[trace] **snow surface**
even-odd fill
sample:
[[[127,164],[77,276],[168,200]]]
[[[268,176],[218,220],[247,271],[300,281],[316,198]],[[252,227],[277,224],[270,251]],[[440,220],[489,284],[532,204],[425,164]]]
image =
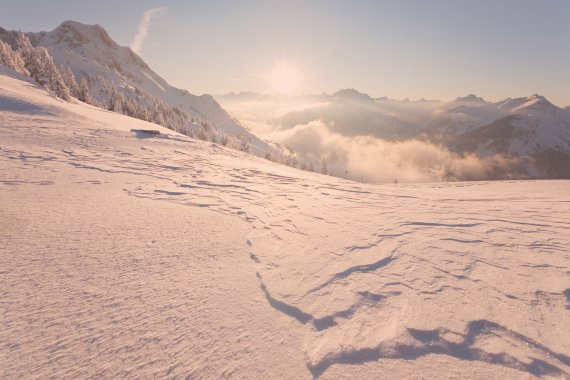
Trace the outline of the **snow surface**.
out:
[[[5,379],[28,377],[229,378],[570,378],[570,181],[467,182],[412,185],[365,185],[282,166],[210,143],[190,139],[155,125],[81,104],[61,103],[33,84],[0,75],[0,304],[3,319],[0,325],[0,375]],[[163,136],[149,139],[130,132],[131,128],[161,130]]]

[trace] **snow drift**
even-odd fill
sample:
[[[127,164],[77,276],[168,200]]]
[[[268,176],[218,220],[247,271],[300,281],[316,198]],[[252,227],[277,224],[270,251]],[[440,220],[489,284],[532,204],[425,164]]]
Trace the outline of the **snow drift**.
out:
[[[3,321],[0,326],[2,378],[45,377],[328,378],[458,377],[463,378],[568,378],[570,374],[570,278],[570,186],[568,181],[541,181],[473,182],[406,185],[366,185],[285,167],[217,145],[184,137],[159,126],[78,103],[66,103],[53,98],[33,84],[0,75],[0,165],[3,173],[0,182],[0,286]],[[161,137],[141,138],[129,129],[160,129]]]

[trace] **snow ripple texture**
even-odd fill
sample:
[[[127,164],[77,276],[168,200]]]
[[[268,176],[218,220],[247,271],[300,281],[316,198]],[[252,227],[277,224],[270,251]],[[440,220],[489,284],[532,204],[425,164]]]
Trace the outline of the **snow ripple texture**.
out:
[[[0,158],[4,173],[0,186],[3,192],[16,191],[20,185],[52,187],[59,177],[48,172],[68,171],[97,179],[91,185],[120,184],[120,192],[129,198],[182,206],[184,212],[206,211],[229,221],[225,229],[238,224],[247,252],[247,267],[254,272],[259,294],[266,306],[278,312],[289,327],[301,332],[298,345],[307,377],[317,378],[342,374],[342,368],[361,367],[392,360],[418,361],[424,357],[446,357],[461,362],[478,363],[509,371],[510,376],[570,378],[570,186],[568,181],[418,184],[372,186],[294,170],[212,144],[194,141],[174,134],[152,139],[138,138],[130,132],[97,125],[77,115],[45,107],[23,120],[20,111],[2,112],[2,124],[17,127],[1,129]],[[5,312],[9,306],[7,271],[2,271],[2,302]],[[3,353],[18,348],[4,339]],[[50,323],[59,324],[69,318],[63,313]],[[77,323],[97,315],[75,315]],[[15,324],[3,322],[3,336]],[[208,377],[215,372],[195,373],[194,377]],[[2,267],[7,269],[9,258],[3,255]],[[52,345],[55,353],[65,339]],[[32,177],[28,172],[43,173]]]

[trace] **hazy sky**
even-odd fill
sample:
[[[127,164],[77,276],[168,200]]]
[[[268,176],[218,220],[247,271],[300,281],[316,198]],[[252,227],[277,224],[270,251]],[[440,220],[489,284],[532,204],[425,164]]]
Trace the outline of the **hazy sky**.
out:
[[[347,0],[302,0],[154,1],[0,0],[0,27],[27,31],[51,30],[66,19],[102,25],[119,44],[134,47],[151,67],[171,84],[196,93],[223,93],[231,91],[267,91],[272,85],[282,86],[284,80],[295,80],[293,91],[307,93],[333,92],[342,88],[352,87],[376,97],[448,99],[474,92],[490,100],[541,93],[559,106],[570,106],[570,1],[566,0],[419,0],[415,1]]]

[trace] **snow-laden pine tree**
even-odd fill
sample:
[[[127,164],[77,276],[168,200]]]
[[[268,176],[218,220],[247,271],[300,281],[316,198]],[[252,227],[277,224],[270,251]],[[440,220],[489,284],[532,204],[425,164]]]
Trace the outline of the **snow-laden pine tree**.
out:
[[[108,95],[107,110],[115,112],[117,107],[117,93],[114,87],[112,87]]]
[[[92,103],[92,98],[90,92],[89,87],[85,78],[83,78],[80,83],[78,89],[77,99],[85,103],[90,104]]]
[[[15,51],[12,48],[9,44],[4,42],[0,39],[0,65],[4,65],[14,70],[19,73],[24,75],[29,76],[29,73],[25,66],[24,62],[21,56]]]
[[[45,47],[33,47],[28,37],[22,33],[19,33],[16,39],[17,52],[22,58],[26,68],[29,72],[30,76],[39,84],[47,89],[52,94],[64,100],[69,101],[70,97],[69,90],[64,81],[51,56]]]
[[[116,94],[114,112],[124,113],[123,109],[123,105],[125,101],[125,98],[122,92],[118,92],[117,90]]]
[[[51,56],[45,47],[39,47],[34,50],[35,64],[37,64],[36,81],[46,88],[49,92],[62,99],[68,101],[70,100],[70,94],[69,89],[65,83]],[[31,69],[30,72],[32,74]]]
[[[29,38],[22,32],[18,32],[14,42],[15,46],[14,45],[14,50],[20,55],[26,65],[31,59],[32,53],[34,49]]]
[[[76,98],[78,97],[79,87],[79,86],[71,69],[69,66],[64,67],[62,64],[60,67],[60,72],[65,83],[69,89],[70,95]]]

